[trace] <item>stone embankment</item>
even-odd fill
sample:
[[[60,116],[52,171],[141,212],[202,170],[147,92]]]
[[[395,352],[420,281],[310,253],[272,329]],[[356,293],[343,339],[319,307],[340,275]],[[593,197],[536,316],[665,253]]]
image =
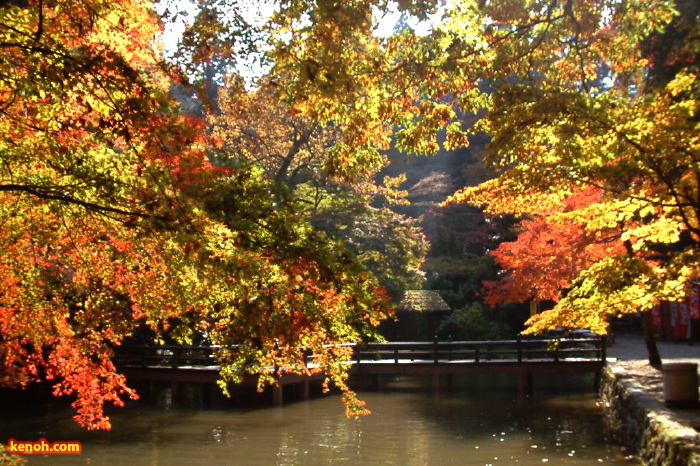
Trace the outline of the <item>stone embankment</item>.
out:
[[[601,399],[607,409],[614,428],[625,436],[625,442],[637,451],[642,463],[649,466],[700,466],[700,436],[697,429],[700,428],[700,407],[670,408],[664,402],[662,379],[661,371],[652,368],[644,361],[645,351],[639,348],[640,342],[632,339],[622,341],[618,338],[610,351],[614,357],[610,359],[610,365],[605,369],[601,382]],[[664,362],[674,361],[696,362],[700,352],[700,346],[691,346],[686,343],[661,343],[660,348]]]

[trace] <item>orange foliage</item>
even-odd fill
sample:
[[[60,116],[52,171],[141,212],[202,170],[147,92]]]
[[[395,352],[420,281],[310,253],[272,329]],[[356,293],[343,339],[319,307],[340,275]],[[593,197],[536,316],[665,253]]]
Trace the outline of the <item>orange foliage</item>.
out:
[[[615,229],[589,229],[582,220],[567,214],[586,207],[600,200],[603,192],[599,189],[590,187],[578,191],[563,201],[560,212],[555,212],[550,206],[545,212],[521,223],[522,231],[515,242],[502,243],[492,254],[496,259],[497,264],[504,270],[504,275],[500,280],[485,282],[486,297],[485,302],[491,306],[504,303],[517,302],[524,302],[531,299],[559,301],[566,290],[570,288],[574,279],[584,270],[604,257],[623,252],[624,248],[619,238],[620,232]]]

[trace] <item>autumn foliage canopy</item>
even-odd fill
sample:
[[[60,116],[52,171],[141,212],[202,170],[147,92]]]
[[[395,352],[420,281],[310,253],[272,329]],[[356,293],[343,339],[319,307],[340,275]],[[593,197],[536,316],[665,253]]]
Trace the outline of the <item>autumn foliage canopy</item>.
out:
[[[224,382],[269,366],[304,372],[303,348],[311,348],[332,382],[344,390],[351,412],[363,410],[345,383],[347,352],[340,344],[365,339],[390,310],[377,281],[345,246],[312,226],[306,205],[322,183],[326,193],[346,183],[361,186],[352,195],[395,194],[396,183],[378,189],[371,179],[386,162],[382,151],[394,144],[404,151],[420,154],[467,146],[472,135],[485,132],[491,139],[487,161],[498,177],[455,193],[448,201],[483,205],[489,215],[513,214],[523,219],[520,238],[494,251],[505,279],[486,285],[490,303],[536,299],[557,300],[556,308],[531,319],[531,332],[565,324],[605,331],[607,316],[647,309],[659,300],[683,298],[698,273],[700,230],[700,157],[698,135],[698,5],[692,0],[603,0],[426,0],[280,1],[267,20],[254,25],[241,14],[246,2],[215,0],[199,2],[174,59],[167,62],[159,45],[164,21],[178,20],[177,2],[153,5],[135,0],[10,0],[0,6],[0,386],[23,386],[37,380],[52,380],[56,394],[73,396],[78,421],[91,428],[110,427],[101,407],[135,396],[111,362],[115,347],[137,332],[148,332],[155,339],[189,342],[204,335],[215,345],[239,345],[236,352],[222,349],[218,355]],[[168,90],[175,82],[206,93],[199,81],[219,63],[229,93],[220,97],[223,114],[209,101],[203,118],[180,113]],[[377,27],[382,12],[395,9],[414,22],[433,21],[433,29],[421,36],[408,27],[385,35]],[[229,70],[251,56],[266,64],[265,90],[253,91]],[[481,115],[466,122],[458,115]],[[417,268],[413,255],[405,267]],[[263,371],[263,383],[274,374]]]
[[[73,396],[77,421],[91,428],[110,428],[102,409],[105,402],[121,405],[125,397],[136,397],[112,364],[113,349],[137,331],[184,344],[205,336],[215,345],[238,345],[236,353],[221,348],[222,382],[236,381],[246,373],[279,366],[299,372],[310,370],[303,364],[304,351],[311,348],[331,381],[345,392],[351,413],[363,410],[345,384],[347,351],[336,344],[362,340],[390,310],[376,281],[343,246],[314,231],[282,195],[276,195],[254,164],[231,168],[210,164],[212,145],[201,118],[178,115],[168,89],[177,72],[164,62],[156,47],[162,24],[152,8],[141,2],[5,2],[1,9],[0,124],[0,386],[19,387],[38,380],[53,381],[55,394]],[[271,369],[263,371],[262,383],[274,380]]]

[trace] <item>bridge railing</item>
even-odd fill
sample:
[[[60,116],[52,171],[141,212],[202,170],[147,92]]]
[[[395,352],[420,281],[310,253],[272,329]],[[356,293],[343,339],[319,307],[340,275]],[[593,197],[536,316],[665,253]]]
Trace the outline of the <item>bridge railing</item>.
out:
[[[606,357],[606,348],[604,336],[594,338],[562,339],[553,340],[535,339],[500,340],[494,341],[412,342],[370,343],[356,346],[354,359],[356,363],[392,362],[396,364],[403,363],[443,363],[447,362],[480,364],[485,363],[512,362],[524,363],[572,361],[604,361]]]
[[[153,346],[155,345],[142,345],[140,346],[122,346],[117,350],[115,360],[116,365],[122,367],[170,367],[175,369],[186,367],[216,367],[217,365],[214,354],[217,347],[207,346],[165,345]]]
[[[353,362],[357,364],[391,363],[396,364],[414,363],[425,364],[452,363],[475,364],[496,364],[506,362],[522,364],[573,361],[605,361],[606,355],[605,337],[597,338],[529,339],[486,341],[454,341],[370,343],[351,345],[354,349]],[[178,345],[156,346],[145,346],[124,346],[118,349],[115,359],[116,366],[127,367],[166,367],[175,369],[182,368],[216,368],[215,352],[218,346],[182,346]],[[313,355],[308,355],[307,363],[313,363]]]

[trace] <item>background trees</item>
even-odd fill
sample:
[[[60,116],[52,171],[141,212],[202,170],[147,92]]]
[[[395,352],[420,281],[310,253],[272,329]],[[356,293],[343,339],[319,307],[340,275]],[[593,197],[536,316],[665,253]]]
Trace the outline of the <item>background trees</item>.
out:
[[[550,228],[583,228],[580,248],[617,232],[618,248],[609,248],[589,264],[581,264],[566,285],[568,292],[553,309],[531,320],[533,333],[559,325],[585,325],[603,332],[607,316],[647,309],[656,301],[683,298],[696,274],[697,220],[697,4],[683,1],[675,4],[654,1],[604,2],[586,0],[558,2],[529,1],[453,2],[439,9],[443,17],[428,35],[418,37],[409,30],[385,39],[366,39],[373,26],[368,2],[321,6],[297,1],[279,24],[296,33],[290,42],[282,33],[276,43],[274,72],[290,78],[282,93],[302,111],[353,128],[366,127],[378,147],[385,142],[387,127],[400,126],[395,138],[400,148],[422,153],[434,152],[439,145],[438,130],[446,128],[446,148],[467,145],[466,134],[485,132],[491,139],[487,161],[499,174],[498,178],[455,194],[450,200],[485,205],[488,213],[527,216],[545,215]],[[601,190],[600,200],[567,211],[564,200],[589,187]],[[420,17],[438,10],[437,3],[400,2],[396,8]],[[488,112],[474,125],[457,116],[482,109]],[[344,11],[356,7],[361,13],[353,17]],[[343,43],[345,54],[335,50]]]
[[[573,1],[558,8],[547,8],[543,17],[522,19],[511,15],[507,20],[521,40],[540,44],[526,53],[530,64],[538,73],[518,72],[519,81],[500,80],[494,87],[493,105],[483,127],[494,135],[492,161],[504,170],[496,181],[456,194],[454,198],[487,204],[493,213],[508,211],[538,216],[543,206],[552,205],[555,209],[545,216],[549,229],[579,230],[584,236],[575,238],[576,248],[596,247],[599,253],[585,255],[590,264],[577,264],[571,259],[573,282],[558,284],[569,293],[551,310],[531,319],[531,331],[542,331],[557,325],[588,326],[603,332],[608,316],[647,310],[657,301],[681,299],[688,292],[697,273],[695,220],[697,216],[697,178],[696,92],[697,52],[697,5],[679,1],[676,12],[665,3],[643,2],[604,5]],[[565,207],[565,200],[587,188],[600,191],[600,199],[573,209]],[[524,247],[533,258],[537,253],[522,235],[517,246]],[[549,244],[552,254],[568,251],[569,245]],[[658,354],[651,350],[650,361],[658,363]],[[523,265],[510,264],[511,269],[524,271]],[[574,239],[570,233],[559,237]],[[548,56],[550,63],[539,61]]]
[[[214,139],[217,145],[216,161],[226,166],[257,166],[262,168],[264,175],[272,184],[275,193],[293,204],[314,227],[346,245],[364,267],[374,274],[394,299],[398,299],[403,290],[421,287],[423,279],[420,267],[427,248],[426,240],[414,220],[392,210],[393,205],[406,205],[405,192],[395,189],[404,179],[401,175],[394,177],[386,176],[380,181],[375,170],[361,169],[365,172],[349,179],[332,175],[334,159],[331,149],[343,139],[343,132],[335,124],[316,121],[277,99],[274,86],[267,80],[261,80],[255,90],[248,91],[239,75],[230,75],[226,86],[219,90],[219,111],[210,116]]]

